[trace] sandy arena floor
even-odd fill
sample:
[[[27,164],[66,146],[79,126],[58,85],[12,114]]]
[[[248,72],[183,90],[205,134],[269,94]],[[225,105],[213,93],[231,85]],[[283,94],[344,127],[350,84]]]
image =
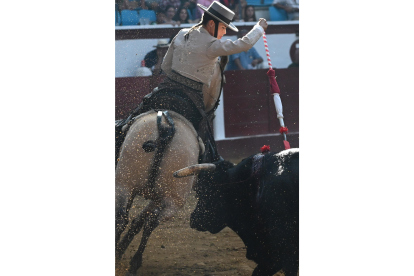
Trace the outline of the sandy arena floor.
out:
[[[173,220],[161,223],[159,227],[155,229],[150,237],[143,256],[143,263],[137,274],[140,276],[155,275],[164,276],[176,276],[199,275],[209,276],[218,275],[234,276],[236,275],[247,276],[251,275],[256,265],[254,262],[246,259],[246,249],[241,239],[230,229],[226,228],[219,233],[214,235],[207,232],[200,232],[190,228],[189,224],[190,216],[196,205],[196,199],[193,192],[189,197],[186,204]],[[129,261],[138,248],[141,237],[141,232],[131,244],[122,258],[120,266],[116,268],[116,276],[122,276],[127,269]],[[134,202],[134,206],[131,212],[131,216],[136,216],[148,202],[141,198],[137,198]],[[284,275],[283,273],[274,274],[278,276]]]

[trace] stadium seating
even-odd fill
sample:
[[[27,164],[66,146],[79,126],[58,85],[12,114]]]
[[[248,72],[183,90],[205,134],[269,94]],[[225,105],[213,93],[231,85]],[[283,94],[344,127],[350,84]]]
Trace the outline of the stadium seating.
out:
[[[260,6],[267,6],[271,5],[271,4],[273,1],[274,0],[246,0],[247,5]],[[271,1],[271,3],[266,3],[266,1],[268,2]],[[263,1],[263,3],[261,2]]]
[[[190,20],[194,20],[193,17],[193,15],[190,9],[187,9],[188,17],[189,15],[188,19]]]
[[[139,21],[140,16],[139,16],[137,11],[135,10],[122,10],[121,13],[121,25],[125,26],[126,25],[136,25],[140,22]]]
[[[139,17],[142,18],[149,18],[150,22],[152,22],[156,21],[156,15],[154,11],[152,10],[148,10],[142,9],[137,13],[139,13]]]
[[[274,6],[270,6],[269,9],[270,21],[284,21],[288,19],[287,15],[285,10],[276,8]]]
[[[115,26],[119,26],[121,24],[120,15],[118,11],[116,9],[115,14],[116,21],[115,22]]]

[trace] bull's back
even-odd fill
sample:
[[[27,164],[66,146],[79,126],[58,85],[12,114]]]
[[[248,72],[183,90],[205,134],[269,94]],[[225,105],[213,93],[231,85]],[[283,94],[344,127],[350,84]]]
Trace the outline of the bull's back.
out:
[[[261,197],[259,200],[261,203],[262,209],[269,222],[273,222],[276,226],[281,220],[285,223],[290,223],[298,220],[299,212],[299,150],[295,150],[283,151],[277,154],[268,157],[266,161],[266,165],[264,177],[261,183],[262,187]]]
[[[269,243],[271,253],[268,255],[276,261],[284,259],[283,263],[291,264],[297,263],[299,248],[299,149],[295,149],[288,151],[284,151],[268,158],[269,172],[266,178],[263,182],[266,186],[264,187],[262,201],[262,215],[266,222],[266,226],[272,239]]]

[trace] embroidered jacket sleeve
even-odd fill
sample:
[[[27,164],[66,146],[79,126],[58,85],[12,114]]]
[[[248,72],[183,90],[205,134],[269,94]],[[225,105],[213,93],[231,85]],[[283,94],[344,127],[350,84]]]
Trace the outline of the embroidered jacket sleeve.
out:
[[[171,73],[172,69],[172,63],[174,48],[175,47],[174,43],[177,36],[171,41],[171,42],[166,54],[161,65],[161,69],[168,75]]]
[[[264,32],[263,28],[259,25],[256,24],[251,31],[244,36],[240,39],[233,41],[229,40],[221,41],[217,39],[213,40],[207,50],[207,55],[211,57],[216,57],[226,55],[230,55],[241,52],[246,51],[253,47],[253,46],[262,36]]]

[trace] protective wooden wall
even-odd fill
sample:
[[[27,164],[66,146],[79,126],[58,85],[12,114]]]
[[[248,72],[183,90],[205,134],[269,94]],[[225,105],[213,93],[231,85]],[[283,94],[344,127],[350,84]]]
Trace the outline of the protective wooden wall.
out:
[[[223,95],[224,123],[226,140],[217,141],[219,153],[225,158],[238,159],[259,152],[260,147],[266,144],[270,145],[273,152],[283,150],[283,140],[279,132],[279,122],[277,118],[272,95],[268,92],[270,88],[266,70],[261,70],[226,71],[225,74],[227,82],[224,88]],[[289,130],[288,139],[292,147],[299,147],[299,68],[290,68],[286,69],[276,69],[277,80],[281,91],[281,98],[283,106],[284,121]],[[138,77],[116,78],[116,115],[116,119],[124,118],[141,102],[143,97],[152,91],[165,76]]]

